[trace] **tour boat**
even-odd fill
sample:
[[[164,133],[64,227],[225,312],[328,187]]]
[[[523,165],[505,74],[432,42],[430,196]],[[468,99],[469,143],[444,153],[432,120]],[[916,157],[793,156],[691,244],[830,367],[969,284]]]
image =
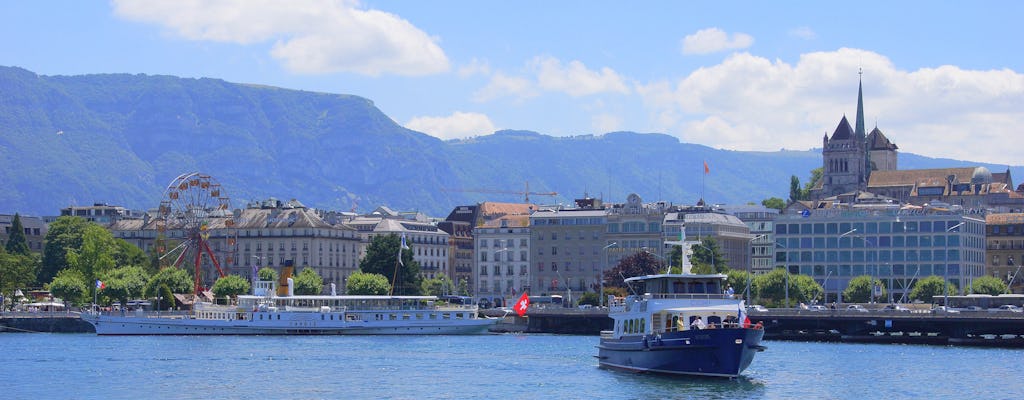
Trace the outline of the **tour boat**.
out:
[[[82,314],[82,319],[93,325],[98,335],[371,335],[459,335],[488,333],[488,328],[498,320],[479,317],[476,304],[457,304],[441,301],[434,296],[293,295],[274,296],[273,282],[260,281],[252,295],[239,295],[235,305],[219,305],[198,301],[190,312],[182,315],[145,313],[141,311],[124,313],[91,311]]]
[[[626,298],[609,298],[609,315],[614,321],[614,330],[602,331],[597,356],[600,367],[646,373],[724,377],[737,377],[750,365],[756,353],[766,350],[761,344],[764,331],[761,323],[751,324],[745,313],[743,301],[724,291],[726,274],[659,274],[628,278],[624,281],[634,293]]]

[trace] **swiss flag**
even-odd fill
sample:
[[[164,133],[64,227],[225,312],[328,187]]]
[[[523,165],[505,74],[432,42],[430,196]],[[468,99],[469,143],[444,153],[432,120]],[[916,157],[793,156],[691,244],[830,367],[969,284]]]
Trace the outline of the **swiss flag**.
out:
[[[524,292],[517,302],[514,304],[513,310],[521,317],[525,315],[529,306],[530,302],[529,300],[528,293]]]

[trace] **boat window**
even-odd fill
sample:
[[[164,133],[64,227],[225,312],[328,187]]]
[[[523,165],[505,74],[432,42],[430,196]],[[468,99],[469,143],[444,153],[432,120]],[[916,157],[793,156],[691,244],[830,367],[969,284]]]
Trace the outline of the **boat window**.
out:
[[[716,293],[721,293],[722,291],[720,290],[718,282],[710,282],[708,283],[707,284],[707,293],[715,294]]]
[[[672,293],[686,293],[685,285],[683,282],[679,281],[674,281],[672,287]]]
[[[645,318],[641,318],[640,321],[639,330],[638,328],[638,333],[644,333],[646,330],[646,320]]]

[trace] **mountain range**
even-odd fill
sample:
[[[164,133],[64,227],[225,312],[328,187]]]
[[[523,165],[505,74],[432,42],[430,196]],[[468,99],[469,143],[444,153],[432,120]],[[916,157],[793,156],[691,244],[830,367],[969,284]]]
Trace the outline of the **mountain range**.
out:
[[[543,193],[558,192],[557,196],[535,195],[529,200],[539,204],[570,204],[574,198],[589,196],[620,203],[632,192],[649,202],[663,200],[678,204],[693,204],[702,198],[709,203],[742,204],[771,197],[788,198],[791,175],[805,181],[822,162],[820,150],[759,152],[726,150],[685,143],[667,134],[624,132],[558,137],[522,130],[506,130],[483,136],[446,141],[402,127],[373,105],[371,100],[353,95],[310,92],[205,78],[197,79],[137,74],[103,74],[72,76],[43,76],[21,68],[0,66],[0,183],[0,212],[56,216],[61,208],[102,203],[143,210],[157,207],[167,185],[180,174],[197,171],[208,174],[221,184],[236,208],[265,198],[296,199],[306,205],[322,209],[368,211],[380,205],[403,211],[418,211],[444,217],[454,206],[486,201],[522,202],[524,191]],[[1007,171],[1007,166],[900,153],[900,169],[984,166],[995,172]],[[1008,168],[1017,177],[1024,171],[1020,166]],[[820,137],[808,137],[808,143],[820,143]]]

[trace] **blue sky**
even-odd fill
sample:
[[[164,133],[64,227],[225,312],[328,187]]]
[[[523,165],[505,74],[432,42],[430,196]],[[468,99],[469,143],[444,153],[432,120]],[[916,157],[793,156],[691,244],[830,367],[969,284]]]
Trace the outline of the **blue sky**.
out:
[[[399,124],[445,139],[486,135],[500,129],[525,129],[558,136],[603,133],[620,130],[667,133],[686,142],[733,150],[807,149],[821,146],[822,135],[833,131],[842,115],[855,115],[858,69],[863,69],[867,129],[876,125],[903,151],[929,156],[1021,165],[1021,150],[1016,144],[1024,119],[1024,1],[997,1],[969,3],[937,1],[788,2],[570,1],[416,1],[244,0],[198,1],[179,0],[55,1],[0,1],[0,65],[21,67],[43,75],[135,73],[212,78],[322,92],[352,94],[368,98]]]

